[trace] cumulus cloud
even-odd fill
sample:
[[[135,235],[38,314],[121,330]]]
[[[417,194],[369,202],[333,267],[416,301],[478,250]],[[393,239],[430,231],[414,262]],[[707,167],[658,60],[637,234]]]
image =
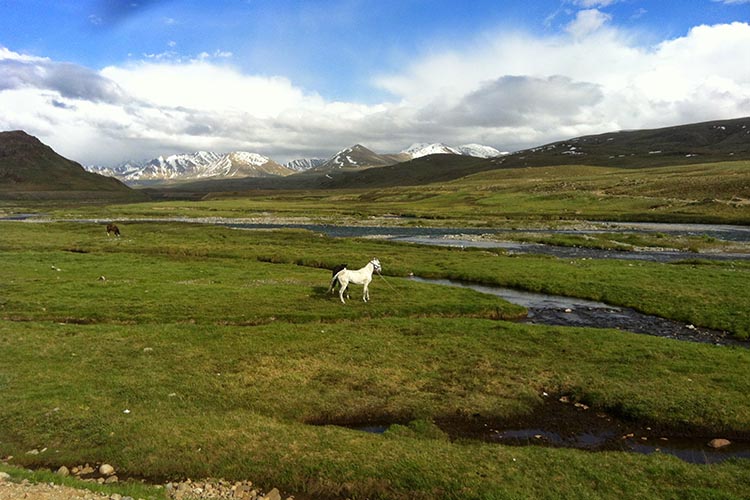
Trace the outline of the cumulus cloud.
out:
[[[377,104],[331,101],[313,90],[303,89],[286,77],[249,74],[233,66],[231,57],[215,56],[185,60],[146,60],[97,70],[0,49],[0,129],[25,129],[67,156],[81,162],[109,164],[128,159],[199,150],[249,150],[283,161],[302,156],[327,156],[358,141],[380,152],[396,152],[414,142],[440,141],[454,144],[480,142],[510,151],[572,136],[621,129],[654,127],[705,120],[750,115],[750,66],[737,64],[737,54],[750,53],[750,24],[740,23],[695,27],[682,36],[650,46],[640,46],[602,17],[589,28],[553,36],[537,36],[521,32],[486,33],[466,45],[416,58],[397,73],[372,77],[373,85],[390,93],[392,98]]]
[[[86,68],[74,64],[53,62],[46,58],[30,57],[15,53],[3,48],[0,52],[0,91],[21,88],[35,88],[56,91],[61,97],[89,100],[100,102],[120,102],[123,96],[119,87],[113,82]]]
[[[542,121],[551,126],[559,124],[562,118],[569,123],[585,121],[581,113],[601,101],[603,95],[598,85],[585,82],[576,82],[565,76],[554,75],[546,78],[523,76],[504,76],[492,81],[483,83],[477,90],[468,94],[456,105],[441,116],[455,125],[491,127],[523,126],[534,121]]]
[[[420,116],[450,117],[457,123],[466,123],[469,116],[476,116],[471,128],[455,129],[457,134],[472,132],[499,148],[512,149],[577,135],[620,129],[656,127],[697,121],[750,115],[750,66],[737,64],[737,54],[750,52],[750,26],[746,22],[696,27],[683,36],[648,47],[637,46],[626,34],[607,25],[580,37],[537,37],[521,33],[486,36],[481,44],[424,58],[398,74],[381,76],[377,80],[378,85],[398,95],[403,103],[422,109]],[[545,101],[539,89],[549,90],[549,96],[555,96],[554,89],[566,89],[561,98]],[[579,98],[578,106],[573,106],[574,99],[565,99],[565,95]],[[442,107],[452,113],[438,113]]]

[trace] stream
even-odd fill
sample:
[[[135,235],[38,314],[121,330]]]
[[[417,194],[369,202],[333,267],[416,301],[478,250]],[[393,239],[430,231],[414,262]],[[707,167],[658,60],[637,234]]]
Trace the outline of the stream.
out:
[[[411,276],[412,281],[439,285],[466,288],[500,297],[507,301],[527,308],[528,314],[524,322],[534,324],[603,328],[613,328],[640,334],[645,334],[686,341],[750,348],[750,342],[736,340],[726,332],[694,326],[660,317],[642,313],[630,308],[614,306],[599,302],[571,297],[542,294],[494,286],[444,279],[429,279]]]
[[[561,258],[584,258],[640,260],[659,262],[671,262],[690,259],[719,260],[750,260],[750,252],[699,252],[650,249],[634,251],[610,250],[580,247],[570,247],[502,240],[503,234],[511,235],[521,233],[562,234],[633,233],[637,234],[662,233],[677,236],[705,236],[732,243],[750,243],[750,226],[713,224],[661,223],[627,223],[592,221],[582,221],[584,228],[542,229],[469,228],[463,227],[363,226],[284,222],[261,222],[219,217],[193,218],[177,217],[117,219],[118,224],[149,222],[178,222],[217,225],[248,230],[281,229],[304,229],[338,238],[370,238],[418,244],[470,248],[500,249],[513,254],[536,254],[549,255]],[[103,224],[110,221],[99,219],[49,219],[43,214],[15,214],[1,217],[0,221],[51,222],[59,221]],[[484,239],[488,235],[492,235],[494,239]]]
[[[344,226],[320,224],[286,224],[236,223],[228,222],[223,225],[244,229],[300,228],[324,234],[330,237],[349,237],[372,238],[409,243],[466,248],[502,249],[510,253],[550,255],[561,258],[584,258],[641,260],[659,262],[672,262],[689,259],[722,260],[750,260],[750,253],[733,252],[697,252],[666,250],[650,250],[628,251],[578,247],[570,247],[501,240],[503,234],[526,233],[555,234],[589,234],[619,232],[624,233],[663,233],[678,236],[706,236],[729,242],[740,243],[750,243],[750,227],[733,225],[650,223],[590,223],[598,229],[514,229],[468,228],[402,227],[376,226]],[[493,234],[498,240],[480,239],[487,234]]]

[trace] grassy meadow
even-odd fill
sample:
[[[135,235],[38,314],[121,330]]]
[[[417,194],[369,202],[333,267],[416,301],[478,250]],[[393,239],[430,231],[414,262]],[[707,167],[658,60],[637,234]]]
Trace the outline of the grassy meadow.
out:
[[[429,225],[436,226],[523,227],[532,224],[559,224],[566,221],[589,220],[750,224],[750,161],[729,162],[637,169],[585,166],[564,166],[497,169],[446,182],[425,185],[371,189],[276,191],[252,191],[241,193],[203,193],[200,201],[177,200],[101,206],[56,206],[40,203],[37,209],[57,217],[87,218],[196,217],[240,217],[247,218],[290,217],[323,222]],[[24,210],[28,205],[13,207],[6,204],[5,210]],[[403,219],[397,222],[382,215],[398,216]]]
[[[121,223],[122,239],[106,238],[102,224],[1,222],[0,231],[0,456],[14,455],[14,465],[48,467],[108,461],[121,475],[155,480],[214,477],[245,479],[303,498],[460,499],[545,498],[746,498],[750,492],[750,465],[743,459],[715,465],[691,465],[671,456],[507,446],[451,440],[430,422],[446,418],[506,418],[534,413],[544,404],[543,394],[566,395],[597,410],[710,437],[749,434],[750,350],[688,343],[612,330],[542,326],[514,322],[526,311],[500,299],[468,290],[419,283],[405,279],[410,273],[425,277],[460,279],[599,300],[702,326],[725,329],[741,339],[750,335],[750,264],[700,261],[665,264],[603,260],[571,260],[402,244],[370,240],[332,239],[306,231],[249,231],[182,223]],[[259,198],[61,209],[58,213],[133,216],[139,213],[200,216],[263,213],[277,194]],[[331,267],[344,261],[355,269],[377,255],[386,276],[373,278],[370,303],[361,302],[361,287],[355,287],[346,306],[327,293]],[[380,436],[311,422],[377,422],[405,424]],[[288,193],[278,203],[294,216],[306,212]],[[333,209],[326,216],[344,217],[354,209]],[[328,198],[321,206],[340,207],[343,200]],[[25,454],[33,448],[47,450],[37,455]]]

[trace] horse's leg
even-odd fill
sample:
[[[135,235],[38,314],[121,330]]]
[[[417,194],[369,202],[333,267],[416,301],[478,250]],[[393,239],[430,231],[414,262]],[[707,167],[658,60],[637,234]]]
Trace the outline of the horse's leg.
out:
[[[339,291],[339,293],[340,299],[342,303],[345,303],[344,298],[344,293],[348,286],[348,282],[344,283],[342,283],[340,282],[341,287]]]
[[[369,300],[369,293],[368,288],[369,282],[365,282],[364,284],[363,297],[363,301],[366,302]]]

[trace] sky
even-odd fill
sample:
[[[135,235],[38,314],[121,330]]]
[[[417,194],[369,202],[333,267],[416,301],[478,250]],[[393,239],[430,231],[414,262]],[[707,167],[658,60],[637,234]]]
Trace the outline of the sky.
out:
[[[572,137],[626,129],[652,128],[750,115],[750,0],[234,0],[0,0],[0,130],[25,130],[65,156],[83,164],[112,166],[122,162],[197,151],[250,151],[284,162],[295,158],[328,157],[358,142],[379,153],[397,153],[414,143],[485,144],[503,151],[514,151]]]

